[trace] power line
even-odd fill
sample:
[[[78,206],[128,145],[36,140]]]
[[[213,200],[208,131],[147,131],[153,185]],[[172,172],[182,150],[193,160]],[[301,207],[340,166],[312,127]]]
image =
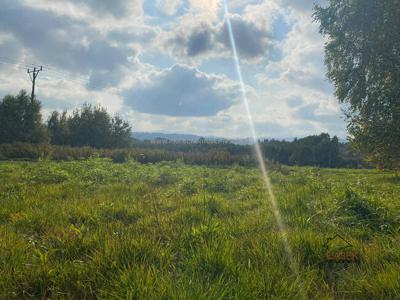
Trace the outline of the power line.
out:
[[[74,82],[80,84],[87,84],[87,78],[84,78],[86,77],[80,75],[76,76],[76,74],[72,79],[70,73],[64,72],[52,66],[40,65],[25,62],[19,61],[0,56],[0,64],[9,65],[13,65],[19,68],[19,69],[23,69],[25,70],[30,68],[34,68],[41,69],[53,77],[56,77],[57,79],[71,81],[69,82]],[[53,79],[51,78],[47,76],[48,77],[44,77],[44,79],[49,80]]]

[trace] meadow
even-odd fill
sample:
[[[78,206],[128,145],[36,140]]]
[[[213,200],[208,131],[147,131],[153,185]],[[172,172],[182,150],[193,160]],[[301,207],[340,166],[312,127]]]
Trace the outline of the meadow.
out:
[[[400,299],[400,180],[391,172],[371,170],[324,169],[275,166],[271,172],[272,183],[287,230],[287,237],[293,253],[293,262],[299,273],[293,272],[257,168],[239,166],[221,167],[190,166],[178,161],[143,164],[134,161],[118,164],[109,159],[98,158],[81,161],[55,162],[45,160],[36,162],[0,162],[0,299],[7,299],[302,299]],[[325,256],[328,251],[335,251],[342,247],[340,239],[326,245],[327,239],[339,234],[352,243],[349,249],[358,255],[359,259],[353,262],[328,262]]]

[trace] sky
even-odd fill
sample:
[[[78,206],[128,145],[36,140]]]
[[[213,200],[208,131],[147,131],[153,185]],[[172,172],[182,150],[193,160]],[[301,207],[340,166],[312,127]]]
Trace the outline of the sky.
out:
[[[134,131],[149,132],[184,133],[231,138],[241,138],[251,136],[235,68],[222,0],[2,0],[0,11],[0,96],[18,93],[22,88],[30,92],[31,83],[25,67],[44,66],[43,71],[39,74],[36,89],[36,96],[42,103],[45,119],[52,110],[72,110],[85,103],[98,104],[129,121]],[[276,138],[300,137],[325,132],[346,138],[345,122],[332,85],[325,77],[323,39],[312,17],[313,0],[227,0],[231,21],[255,127],[259,137]],[[318,0],[316,4],[325,5],[324,0]]]

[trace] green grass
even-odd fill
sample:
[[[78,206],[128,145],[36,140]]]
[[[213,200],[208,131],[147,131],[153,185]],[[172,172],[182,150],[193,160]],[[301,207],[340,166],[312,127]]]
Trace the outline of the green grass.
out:
[[[400,181],[391,173],[372,170],[321,170],[309,168],[283,168],[271,173],[272,181],[284,221],[288,228],[288,239],[293,251],[295,264],[299,266],[299,276],[293,274],[257,169],[239,167],[215,168],[188,166],[178,163],[139,164],[134,162],[115,164],[108,160],[95,159],[77,162],[0,163],[0,299],[39,298],[166,299],[318,299],[400,299]],[[358,263],[334,264],[325,262],[324,241],[339,232],[350,241],[362,260]]]

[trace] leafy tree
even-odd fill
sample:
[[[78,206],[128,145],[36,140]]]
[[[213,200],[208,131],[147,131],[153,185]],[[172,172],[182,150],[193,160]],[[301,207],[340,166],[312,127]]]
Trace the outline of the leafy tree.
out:
[[[122,148],[131,146],[132,139],[131,126],[126,122],[122,120],[119,116],[111,117],[107,111],[103,107],[86,104],[81,108],[76,110],[68,118],[66,110],[60,115],[57,111],[53,112],[48,121],[47,125],[51,136],[52,144],[78,146],[91,146],[97,148]]]
[[[91,146],[97,148],[110,148],[111,118],[105,109],[98,106],[94,106],[86,104],[79,110],[75,110],[68,123],[70,131],[70,141],[72,146]]]
[[[132,142],[132,129],[128,122],[123,121],[118,115],[111,119],[111,145],[116,148],[122,148],[126,147],[131,146]]]
[[[68,145],[70,141],[70,133],[68,123],[67,113],[65,110],[61,115],[58,111],[53,111],[47,123],[47,125],[49,132],[51,140],[51,143],[55,145]]]
[[[42,122],[42,117],[40,112],[41,108],[40,102],[35,99],[32,102],[29,95],[23,90],[17,96],[7,95],[0,102],[0,143],[8,143],[21,142],[34,143],[34,144],[46,142],[48,141],[48,137],[46,129]]]
[[[266,140],[261,144],[266,157],[270,160],[284,164],[295,165],[308,165],[324,167],[337,167],[342,163],[339,154],[339,141],[336,136],[331,139],[329,134],[323,133],[323,134],[297,139],[291,142],[286,141]]]
[[[315,161],[312,149],[304,144],[301,144],[296,147],[295,147],[293,152],[289,159],[289,163],[293,165],[298,165],[302,166],[309,165],[313,165]]]
[[[400,22],[400,6],[398,0],[329,0],[326,7],[316,6],[314,16],[316,20],[320,22],[320,32],[328,38],[325,48],[326,64],[328,68],[328,78],[335,84],[336,94],[340,102],[346,104],[346,115],[348,119],[348,129],[353,143],[367,159],[380,167],[389,168],[400,168]]]

